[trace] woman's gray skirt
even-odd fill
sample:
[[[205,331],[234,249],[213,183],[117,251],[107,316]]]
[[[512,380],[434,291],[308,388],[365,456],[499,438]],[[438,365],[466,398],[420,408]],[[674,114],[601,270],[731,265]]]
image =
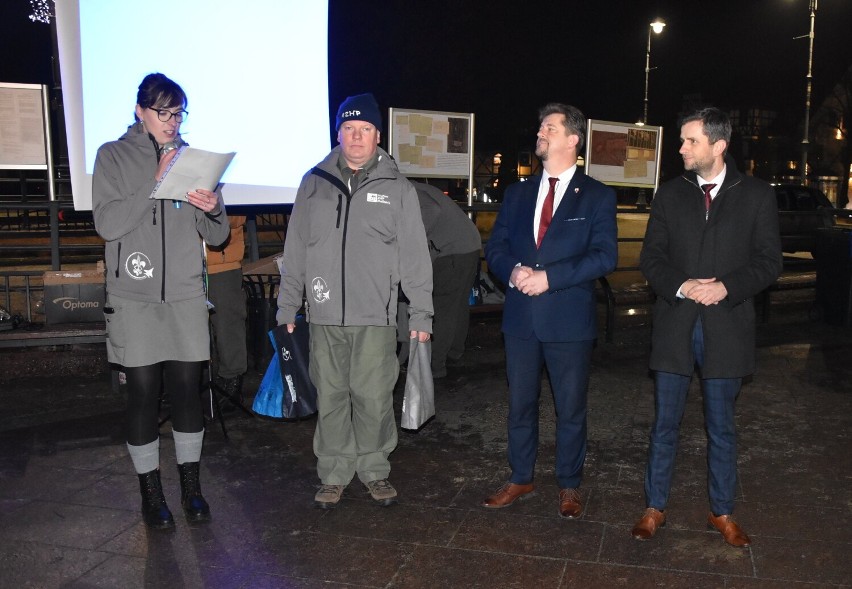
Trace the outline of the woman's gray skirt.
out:
[[[209,314],[204,296],[184,301],[168,303],[153,303],[130,300],[112,295],[108,295],[105,307],[114,309],[114,313],[105,313],[107,333],[107,349],[109,362],[128,367],[146,366],[169,360],[182,361],[206,361],[210,359]]]

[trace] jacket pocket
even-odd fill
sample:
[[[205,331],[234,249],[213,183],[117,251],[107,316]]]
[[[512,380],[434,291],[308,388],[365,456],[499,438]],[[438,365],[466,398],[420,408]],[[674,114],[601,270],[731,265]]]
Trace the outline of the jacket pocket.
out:
[[[108,296],[104,307],[105,311],[104,315],[109,344],[116,356],[123,358],[126,341],[126,336],[124,324],[124,318],[127,310],[121,305],[114,305]],[[111,308],[112,312],[108,312]]]

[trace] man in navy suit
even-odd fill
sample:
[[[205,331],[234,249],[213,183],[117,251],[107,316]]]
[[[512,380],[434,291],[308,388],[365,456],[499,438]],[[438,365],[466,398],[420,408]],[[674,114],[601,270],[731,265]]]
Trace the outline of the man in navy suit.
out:
[[[585,175],[575,164],[585,138],[586,119],[577,108],[553,102],[542,108],[535,152],[544,165],[543,175],[509,186],[485,250],[489,269],[507,285],[502,328],[504,335],[509,388],[508,459],[512,471],[509,481],[482,502],[485,508],[503,508],[532,493],[538,443],[539,401],[543,366],[547,366],[556,412],[556,476],[559,487],[559,512],[562,517],[575,519],[584,513],[579,491],[586,451],[587,395],[591,354],[597,334],[595,280],[614,270],[617,262],[616,196],[612,189]]]

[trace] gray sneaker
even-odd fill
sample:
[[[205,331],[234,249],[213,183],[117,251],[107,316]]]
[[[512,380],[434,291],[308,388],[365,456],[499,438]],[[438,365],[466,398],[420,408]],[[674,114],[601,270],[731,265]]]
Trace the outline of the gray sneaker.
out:
[[[339,502],[342,496],[344,489],[344,485],[330,485],[322,484],[315,496],[315,507],[323,509],[334,509]]]
[[[382,506],[387,507],[397,503],[397,492],[387,479],[373,480],[365,484],[372,498]]]

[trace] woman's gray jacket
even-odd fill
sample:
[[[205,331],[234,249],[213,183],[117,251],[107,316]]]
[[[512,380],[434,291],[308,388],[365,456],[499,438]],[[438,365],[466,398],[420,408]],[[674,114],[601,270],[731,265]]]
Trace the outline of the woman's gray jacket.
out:
[[[172,302],[190,299],[204,294],[202,279],[203,259],[202,239],[214,246],[223,243],[229,235],[229,222],[222,206],[216,214],[208,214],[184,201],[178,208],[172,200],[153,200],[149,198],[156,184],[155,177],[158,164],[158,150],[156,144],[140,123],[135,123],[119,140],[106,143],[98,150],[93,175],[93,211],[96,230],[105,241],[106,282],[107,292],[127,299],[149,302]]]

